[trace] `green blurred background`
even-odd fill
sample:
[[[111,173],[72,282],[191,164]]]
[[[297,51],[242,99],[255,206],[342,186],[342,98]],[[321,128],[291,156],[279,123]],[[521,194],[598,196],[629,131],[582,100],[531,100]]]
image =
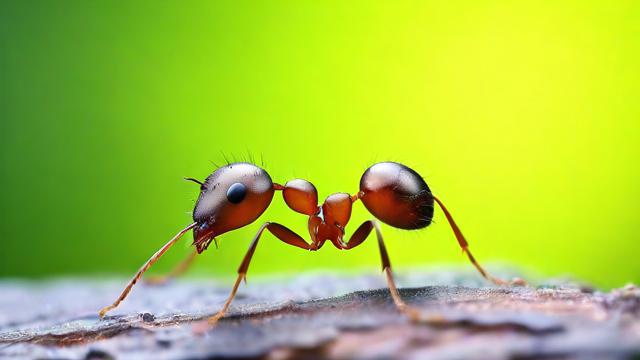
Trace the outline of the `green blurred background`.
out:
[[[356,192],[361,173],[374,161],[393,159],[416,169],[453,212],[481,263],[510,263],[547,275],[571,274],[607,288],[640,281],[638,233],[640,129],[640,4],[636,1],[448,2],[438,1],[392,2],[272,2],[201,2],[3,1],[0,7],[0,162],[1,220],[0,277],[38,277],[59,275],[130,274],[158,248],[187,223],[199,189],[181,177],[205,178],[224,157],[263,157],[266,169],[278,183],[298,176],[314,182],[322,197],[337,191]],[[323,269],[378,269],[379,256],[373,243],[345,253],[328,246],[316,254],[285,246],[268,235],[256,254],[251,273],[294,272]],[[466,263],[441,212],[436,212],[435,225],[417,233],[383,227],[392,261],[399,268],[423,264]],[[209,248],[191,274],[233,275],[259,222],[223,236],[220,249]],[[260,221],[277,220],[304,234],[307,219],[286,209],[279,195]],[[187,240],[153,268],[155,273],[166,271],[189,252]],[[359,206],[347,231],[353,231],[368,214]]]

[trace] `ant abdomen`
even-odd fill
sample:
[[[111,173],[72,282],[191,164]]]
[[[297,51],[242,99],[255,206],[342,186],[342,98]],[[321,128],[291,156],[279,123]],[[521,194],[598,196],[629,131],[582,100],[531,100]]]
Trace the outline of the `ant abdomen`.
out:
[[[360,182],[360,198],[369,212],[381,221],[393,227],[410,230],[424,228],[430,224],[434,214],[434,198],[427,184],[419,174],[407,166],[394,162],[381,162],[369,167],[362,176]]]

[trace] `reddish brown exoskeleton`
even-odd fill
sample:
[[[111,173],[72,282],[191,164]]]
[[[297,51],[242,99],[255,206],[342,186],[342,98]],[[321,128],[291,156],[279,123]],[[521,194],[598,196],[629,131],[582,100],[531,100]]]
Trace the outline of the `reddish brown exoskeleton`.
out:
[[[469,251],[467,242],[443,203],[433,195],[422,177],[409,167],[393,162],[381,162],[372,166],[365,171],[360,180],[360,190],[356,194],[336,193],[328,196],[322,205],[318,205],[317,189],[310,182],[300,179],[291,180],[284,185],[273,183],[268,173],[256,165],[248,163],[235,163],[219,168],[203,182],[188,178],[200,185],[201,191],[193,213],[194,222],[181,231],[150,258],[135,275],[114,303],[99,311],[100,318],[116,307],[124,300],[135,283],[140,279],[144,272],[187,232],[193,228],[195,251],[180,265],[175,273],[183,271],[196,254],[202,253],[216,237],[254,222],[269,206],[276,191],[281,191],[285,202],[289,208],[308,217],[309,242],[283,225],[273,222],[266,222],[260,227],[239,267],[236,281],[227,300],[220,311],[209,319],[209,323],[214,323],[224,315],[233,299],[241,282],[245,277],[262,233],[266,230],[285,243],[310,251],[317,251],[328,241],[341,250],[353,249],[364,242],[374,228],[382,260],[382,267],[394,302],[399,310],[414,319],[419,317],[418,311],[406,305],[399,295],[394,280],[389,259],[378,223],[374,220],[364,221],[347,240],[345,236],[345,229],[350,219],[353,203],[360,201],[375,218],[391,226],[402,229],[413,230],[424,228],[432,222],[434,211],[434,202],[439,205],[448,221],[463,251],[482,276],[496,284],[503,285],[508,283],[490,275],[482,268]]]

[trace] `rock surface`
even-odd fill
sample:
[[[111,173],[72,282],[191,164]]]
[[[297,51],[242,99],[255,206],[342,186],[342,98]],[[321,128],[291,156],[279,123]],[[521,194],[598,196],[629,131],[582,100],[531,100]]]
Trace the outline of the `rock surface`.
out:
[[[395,310],[381,274],[361,275],[311,274],[296,277],[253,281],[250,277],[248,286],[243,285],[227,316],[214,328],[200,335],[194,333],[194,323],[216,312],[228,295],[230,282],[211,282],[184,279],[160,286],[137,285],[128,299],[102,321],[95,312],[115,298],[126,280],[63,279],[43,282],[0,281],[0,358],[17,359],[191,359],[236,358],[300,359],[339,358],[377,359],[382,358],[411,359],[568,359],[633,358],[640,355],[640,288],[631,286],[605,293],[587,288],[559,282],[533,287],[489,287],[474,273],[448,271],[438,273],[401,273],[398,278],[403,298],[423,311],[425,319],[444,317],[445,322],[411,323]]]

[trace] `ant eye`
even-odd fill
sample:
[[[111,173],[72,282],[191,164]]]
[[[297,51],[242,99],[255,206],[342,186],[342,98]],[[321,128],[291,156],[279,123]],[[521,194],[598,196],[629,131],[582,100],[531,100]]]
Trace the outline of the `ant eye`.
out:
[[[247,192],[247,189],[245,185],[241,183],[233,183],[229,188],[226,195],[229,202],[236,204],[240,203],[245,197]]]

